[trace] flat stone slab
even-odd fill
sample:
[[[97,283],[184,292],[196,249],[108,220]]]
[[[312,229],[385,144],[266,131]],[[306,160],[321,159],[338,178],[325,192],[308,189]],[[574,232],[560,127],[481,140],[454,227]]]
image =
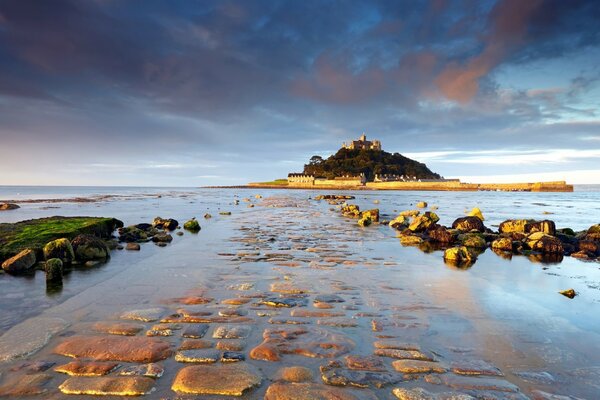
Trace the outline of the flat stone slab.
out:
[[[119,364],[115,362],[84,361],[77,360],[66,364],[55,367],[54,371],[67,374],[73,376],[101,376],[106,375],[117,368]]]
[[[451,366],[452,372],[456,374],[463,375],[476,375],[499,376],[505,376],[498,368],[491,364],[485,361],[481,360],[469,360],[467,361],[452,362]]]
[[[175,360],[179,362],[190,363],[214,363],[218,361],[221,357],[220,351],[211,349],[194,349],[190,350],[186,350],[178,351],[175,356]]]
[[[27,396],[43,394],[49,390],[44,385],[53,377],[48,374],[30,374],[32,375],[16,376],[12,378],[0,387],[0,397],[8,397]]]
[[[323,319],[319,319],[317,322],[318,325],[337,327],[347,328],[348,327],[354,327],[358,326],[358,322],[354,319],[351,318],[335,317],[333,318]]]
[[[445,385],[457,390],[482,390],[504,392],[512,392],[517,393],[521,390],[517,386],[505,380],[493,378],[481,377],[473,377],[448,374],[444,374],[442,375],[428,375],[424,378],[428,383]]]
[[[73,377],[68,379],[59,386],[60,391],[65,394],[88,395],[134,396],[138,396],[152,393],[155,381],[153,379],[144,377],[99,377],[95,378],[83,377]]]
[[[292,297],[288,298],[284,297],[271,297],[260,300],[258,303],[260,305],[265,305],[271,307],[289,308],[306,305],[307,303],[306,299]]]
[[[99,361],[115,361],[136,362],[145,363],[158,361],[170,357],[172,353],[171,346],[168,342],[158,339],[146,337],[110,336],[74,336],[66,339],[54,349],[54,353],[75,358],[87,358]]]
[[[123,368],[118,371],[118,375],[125,376],[143,376],[157,379],[161,377],[164,373],[164,368],[160,365],[156,363],[149,363],[147,364],[130,366]]]
[[[218,395],[241,396],[249,390],[260,385],[263,380],[258,370],[245,363],[233,363],[235,364],[201,365],[195,365],[182,368],[177,374],[172,385],[172,390],[180,394],[213,395]]]
[[[387,370],[381,358],[373,356],[347,355],[344,359],[348,369],[370,371],[383,372]]]
[[[126,320],[135,320],[145,322],[154,322],[160,320],[163,315],[165,314],[165,310],[161,308],[149,308],[147,309],[142,309],[132,310],[125,312],[121,314],[120,318]]]
[[[400,400],[476,400],[476,398],[470,395],[453,392],[433,393],[426,390],[422,388],[394,388],[392,392],[394,396]]]
[[[410,350],[388,349],[375,349],[375,355],[399,359],[415,360],[428,361],[434,361],[433,356],[429,355],[417,350]]]
[[[139,324],[123,322],[98,322],[93,325],[92,329],[97,332],[111,334],[115,335],[134,336],[145,328],[143,325]]]
[[[199,339],[203,337],[205,337],[204,336],[208,330],[209,326],[208,324],[195,324],[187,327],[186,327],[182,333],[182,337],[186,338],[195,339]]]
[[[320,368],[322,373],[321,378],[325,384],[337,386],[352,386],[362,388],[367,388],[371,387],[380,388],[390,384],[394,384],[403,380],[402,374],[383,372],[378,371],[354,370],[343,368],[340,362],[334,360]]]
[[[432,373],[445,373],[448,369],[441,364],[435,362],[415,360],[397,360],[392,363],[393,368],[397,371],[403,373],[409,374]]]
[[[278,383],[270,385],[263,400],[352,400],[375,399],[374,395],[369,396],[367,392],[363,390],[360,397],[354,395],[343,389],[321,384],[309,383]]]
[[[245,338],[249,335],[251,330],[249,326],[218,326],[214,331],[212,337],[218,339],[240,339]]]
[[[374,347],[378,349],[388,349],[409,350],[420,351],[421,347],[417,344],[404,342],[392,339],[386,339],[382,340],[374,341]]]
[[[0,361],[7,361],[28,356],[34,353],[47,344],[51,337],[66,328],[69,324],[64,320],[59,318],[39,317],[35,318],[31,318],[13,327],[0,336]]]

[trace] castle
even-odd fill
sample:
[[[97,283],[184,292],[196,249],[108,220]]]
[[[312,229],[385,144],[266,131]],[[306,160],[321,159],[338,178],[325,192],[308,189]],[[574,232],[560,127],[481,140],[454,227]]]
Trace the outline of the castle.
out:
[[[371,150],[375,150],[382,151],[381,142],[378,140],[368,141],[365,134],[362,134],[358,140],[351,141],[348,145],[345,141],[342,145],[343,148],[353,150],[358,149],[362,150],[364,149]]]

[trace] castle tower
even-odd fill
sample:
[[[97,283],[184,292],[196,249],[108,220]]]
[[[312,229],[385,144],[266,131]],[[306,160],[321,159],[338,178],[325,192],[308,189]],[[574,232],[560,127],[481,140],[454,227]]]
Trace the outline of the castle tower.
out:
[[[366,136],[364,133],[360,136],[359,140],[363,142],[367,141],[366,140]]]

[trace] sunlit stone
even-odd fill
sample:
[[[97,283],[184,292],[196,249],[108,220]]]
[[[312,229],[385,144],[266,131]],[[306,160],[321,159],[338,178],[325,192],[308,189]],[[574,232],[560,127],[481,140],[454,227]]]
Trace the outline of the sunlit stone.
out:
[[[60,391],[65,394],[90,395],[132,396],[138,396],[147,394],[153,391],[154,379],[143,377],[101,377],[95,378],[77,377],[73,377],[68,379],[59,386]]]
[[[74,336],[66,339],[54,349],[54,353],[76,358],[87,358],[99,361],[151,362],[162,360],[168,358],[172,353],[171,347],[169,343],[158,339],[145,337],[107,336]]]
[[[180,370],[175,378],[171,389],[180,394],[212,395],[218,395],[241,396],[249,390],[260,385],[262,381],[260,373],[253,367],[245,363],[236,363],[232,364],[220,364],[212,366],[198,365],[189,366]]]
[[[77,360],[63,365],[58,366],[53,370],[73,376],[101,376],[106,375],[117,368],[119,364],[115,362],[82,361]]]

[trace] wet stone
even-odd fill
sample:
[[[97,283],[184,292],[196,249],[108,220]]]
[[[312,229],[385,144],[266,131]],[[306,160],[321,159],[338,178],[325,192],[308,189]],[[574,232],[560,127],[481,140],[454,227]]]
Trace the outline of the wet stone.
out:
[[[341,296],[333,294],[326,294],[322,295],[317,295],[314,300],[314,302],[329,303],[341,303],[346,301],[341,297]]]
[[[295,286],[291,283],[287,282],[276,282],[271,284],[270,289],[271,292],[274,292],[286,294],[300,294],[307,293],[308,289]]]
[[[154,379],[143,377],[98,377],[94,378],[84,377],[73,377],[68,379],[59,386],[60,391],[65,394],[90,395],[134,396],[138,396],[147,394],[153,391],[154,383]]]
[[[312,322],[311,321],[304,319],[295,318],[291,317],[292,318],[278,317],[277,318],[273,317],[275,318],[271,318],[267,321],[271,324],[280,325],[298,325],[309,324]]]
[[[329,303],[319,302],[315,302],[317,301],[313,302],[313,306],[318,309],[333,309],[334,307],[334,305]]]
[[[182,333],[182,337],[187,338],[194,339],[198,339],[204,337],[210,325],[206,324],[195,324],[193,325],[187,326],[183,331]]]
[[[210,366],[196,365],[183,368],[177,373],[171,389],[180,394],[194,394],[198,395],[205,394],[240,396],[251,389],[260,385],[262,381],[260,373],[253,367],[245,363],[229,363]]]
[[[250,333],[250,326],[218,326],[214,331],[212,337],[216,339],[240,339],[248,337]]]
[[[419,345],[414,343],[409,343],[400,341],[393,339],[387,339],[383,340],[379,340],[374,342],[374,347],[378,349],[388,349],[409,350],[420,351],[421,349]]]
[[[288,382],[297,382],[295,383],[313,381],[313,374],[311,370],[305,367],[297,366],[288,367],[282,368],[278,374],[284,380]]]
[[[443,373],[447,372],[447,368],[440,364],[435,362],[414,360],[397,360],[392,363],[393,368],[397,371],[403,373],[410,374],[433,373]]]
[[[304,310],[299,309],[295,309],[290,312],[292,317],[309,318],[320,318],[337,317],[341,317],[346,314],[341,312],[327,311]]]
[[[395,373],[380,372],[360,370],[352,370],[343,368],[338,361],[333,361],[328,364],[321,367],[321,377],[324,383],[336,386],[353,386],[363,388],[373,387],[380,388],[390,384],[394,384],[402,380],[402,376]]]
[[[519,392],[519,388],[513,384],[505,380],[493,378],[481,377],[472,377],[447,374],[441,375],[429,375],[424,378],[428,383],[445,385],[454,389],[465,390],[484,390],[504,392]]]
[[[82,361],[77,360],[63,365],[57,366],[54,371],[67,374],[73,376],[101,376],[106,375],[118,368],[119,364],[115,362]]]
[[[225,317],[238,316],[243,316],[247,315],[247,311],[246,310],[231,308],[227,308],[229,309],[224,309],[219,311],[217,315]]]
[[[249,303],[252,300],[248,298],[232,298],[230,299],[226,299],[220,302],[223,304],[230,305],[241,305]]]
[[[526,381],[534,383],[548,384],[552,384],[556,382],[555,378],[549,373],[544,371],[520,371],[518,372],[514,372],[515,375]]]
[[[462,394],[454,392],[433,393],[426,390],[422,388],[394,388],[392,392],[395,397],[400,400],[475,400],[477,398],[467,394]]]
[[[173,331],[168,328],[164,327],[161,329],[151,329],[146,332],[146,336],[151,337],[159,336],[164,337],[172,336],[173,335]]]
[[[189,340],[184,340],[181,344],[178,349],[179,351],[186,350],[213,348],[213,343],[207,340],[193,339],[187,339]]]
[[[176,353],[175,358],[176,361],[186,363],[214,363],[218,361],[221,357],[220,351],[211,349],[193,349],[191,350],[181,350]]]
[[[158,321],[165,313],[164,309],[160,308],[150,308],[146,309],[131,310],[121,314],[120,318],[126,320],[136,320],[144,322],[151,322]]]
[[[19,371],[26,371],[28,374],[40,372],[43,372],[54,366],[56,364],[55,362],[37,361],[27,361],[22,363],[11,368],[10,371],[14,372]]]
[[[160,365],[156,363],[149,363],[142,365],[135,365],[126,367],[119,370],[118,375],[123,376],[142,376],[156,379],[161,377],[164,373],[164,368]]]
[[[265,395],[264,400],[351,400],[367,399],[375,397],[369,397],[363,390],[361,397],[355,396],[345,390],[321,384],[307,383],[281,383],[277,382],[269,386]]]
[[[116,335],[133,336],[137,334],[145,328],[144,326],[140,324],[119,322],[99,322],[94,324],[92,328],[94,331],[104,333]]]
[[[243,353],[232,351],[224,351],[221,357],[221,362],[236,362],[245,361],[245,356]]]
[[[389,349],[376,349],[375,354],[379,356],[394,358],[399,359],[415,360],[430,361],[434,361],[433,356],[429,355],[417,350],[411,350]]]
[[[318,325],[330,326],[335,327],[343,327],[341,328],[350,327],[354,327],[358,326],[358,322],[356,320],[349,318],[332,318],[328,319],[319,319],[317,322]]]
[[[482,360],[469,360],[467,361],[453,362],[451,365],[452,372],[456,374],[463,375],[476,375],[499,376],[505,375],[496,367]]]
[[[278,307],[291,308],[301,306],[306,306],[306,300],[301,298],[287,297],[269,297],[264,299],[263,299],[258,302],[259,305],[265,305],[271,307]]]
[[[347,368],[355,370],[378,371],[382,372],[387,370],[381,358],[374,356],[346,355],[345,360]]]
[[[5,382],[0,388],[0,397],[7,397],[26,396],[43,394],[49,390],[44,385],[53,377],[48,374],[43,374],[33,374],[21,376],[16,376]]]
[[[143,337],[111,336],[74,336],[66,339],[54,349],[54,353],[75,358],[87,358],[99,361],[151,362],[162,360],[171,356],[172,352],[169,343],[159,339]]]
[[[233,339],[229,339],[227,340],[221,340],[217,342],[216,347],[217,349],[227,351],[242,351],[245,347],[245,342],[242,340]]]

